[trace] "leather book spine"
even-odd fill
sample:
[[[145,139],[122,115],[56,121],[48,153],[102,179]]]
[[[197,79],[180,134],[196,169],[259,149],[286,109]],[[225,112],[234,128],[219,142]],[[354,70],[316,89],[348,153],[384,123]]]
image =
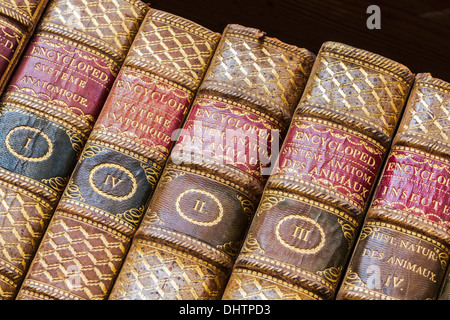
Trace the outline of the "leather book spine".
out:
[[[22,0],[20,1],[0,1],[0,95],[4,90],[6,85],[19,61],[22,54],[35,29],[38,22],[47,4],[48,0]]]
[[[265,183],[264,169],[270,170],[270,154],[283,135],[306,82],[315,56],[307,50],[289,45],[269,37],[259,30],[231,24],[227,26],[178,139],[156,188],[143,220],[133,239],[132,245],[110,296],[112,300],[125,299],[196,299],[211,300],[220,298],[233,263],[255,209]]]
[[[444,281],[440,292],[438,298],[438,300],[450,300],[450,277],[449,268],[447,265],[447,275]]]
[[[437,299],[446,275],[450,251],[450,128],[448,115],[450,114],[450,83],[433,77],[427,73],[420,73],[416,77],[403,117],[393,142],[392,147],[357,243],[338,294],[338,299],[417,300]]]
[[[52,214],[102,107],[142,20],[149,7],[142,2],[133,0],[108,2],[88,1],[56,0],[50,1],[0,101],[0,214],[0,296],[6,300],[14,297],[41,239]]]
[[[438,300],[450,300],[450,274],[448,271],[449,269],[447,265],[447,276],[446,276],[440,292],[439,295]]]
[[[278,165],[269,178],[261,200],[226,288],[223,299],[243,300],[264,299],[301,299],[328,300],[333,298],[344,267],[362,219],[375,182],[407,97],[413,77],[409,70],[399,63],[370,52],[339,43],[326,42],[321,47],[304,92],[296,110],[278,159]]]
[[[186,19],[161,11],[150,9],[138,32],[117,78],[58,205],[18,295],[18,299],[106,299],[126,254],[135,231],[140,221],[147,203],[163,169],[173,142],[172,136],[182,125],[219,41],[220,35]]]

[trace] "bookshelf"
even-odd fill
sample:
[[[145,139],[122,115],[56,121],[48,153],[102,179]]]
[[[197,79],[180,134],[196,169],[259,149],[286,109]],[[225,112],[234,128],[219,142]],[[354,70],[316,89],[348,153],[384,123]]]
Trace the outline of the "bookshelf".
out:
[[[322,43],[326,41],[338,41],[383,55],[406,65],[413,73],[427,72],[446,81],[450,81],[450,2],[446,0],[399,0],[393,1],[381,0],[244,0],[223,0],[219,1],[195,0],[153,0],[149,2],[153,8],[167,11],[188,18],[220,33],[228,23],[236,23],[260,29],[269,35],[291,44],[306,48],[317,53]],[[366,26],[366,21],[370,14],[366,13],[367,6],[377,4],[381,10],[381,29],[369,30]]]

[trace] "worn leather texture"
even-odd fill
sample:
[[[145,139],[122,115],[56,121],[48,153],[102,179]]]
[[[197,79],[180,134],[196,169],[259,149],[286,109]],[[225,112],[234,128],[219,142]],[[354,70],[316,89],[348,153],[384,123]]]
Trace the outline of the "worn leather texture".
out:
[[[18,299],[106,299],[122,264],[134,233],[139,224],[148,200],[158,180],[173,144],[172,135],[183,123],[220,38],[220,35],[186,19],[161,11],[150,9],[138,32],[112,89],[76,166],[26,278],[18,295]]]
[[[450,184],[450,130],[448,116],[450,109],[450,84],[425,73],[417,75],[401,122],[364,224],[357,244],[338,295],[338,299],[391,299],[414,300],[437,299],[445,277],[449,258],[450,230],[450,204],[448,192]]]
[[[270,168],[271,143],[278,144],[287,129],[293,111],[299,100],[312,66],[315,56],[308,51],[266,36],[262,31],[237,25],[228,25],[226,28],[185,123],[157,186],[142,223],[136,233],[122,269],[111,293],[110,299],[200,299],[205,300],[220,299],[236,256],[267,179],[261,168]]]
[[[5,0],[0,2],[0,94],[4,91],[5,87],[20,59],[27,44],[30,39],[47,4],[48,0],[25,0],[15,1]]]
[[[444,281],[440,292],[438,298],[440,300],[450,300],[450,275],[448,272],[448,267],[447,269],[447,275]]]
[[[269,178],[260,203],[232,272],[231,278],[222,299],[306,299],[310,300],[333,299],[350,251],[360,226],[376,180],[408,95],[413,76],[405,66],[370,52],[339,43],[327,42],[322,45],[301,99],[298,105],[278,159],[278,165]]]
[[[4,281],[0,286],[0,298],[11,299],[16,295],[25,272],[29,266],[58,201],[68,181],[77,160],[90,133],[127,53],[148,8],[143,2],[128,1],[103,2],[100,7],[97,1],[73,1],[58,0],[50,1],[23,56],[0,101],[0,169],[1,173],[0,182],[0,274]]]

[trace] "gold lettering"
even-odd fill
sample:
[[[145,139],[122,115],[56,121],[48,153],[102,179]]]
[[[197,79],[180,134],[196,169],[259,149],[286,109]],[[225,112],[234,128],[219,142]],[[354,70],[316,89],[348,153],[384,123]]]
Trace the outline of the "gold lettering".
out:
[[[337,153],[342,153],[346,155],[350,156],[361,161],[369,166],[374,167],[376,164],[376,160],[371,156],[365,152],[350,146],[346,146],[344,147],[343,143],[325,138],[320,135],[308,135],[304,133],[297,133],[295,137],[299,140],[307,141],[318,146],[320,148],[324,148],[335,151]]]
[[[25,149],[28,149],[29,147],[30,141],[33,139],[31,137],[27,137],[27,140],[24,146]]]
[[[207,213],[205,212],[207,211],[203,212],[203,209],[205,205],[205,201],[202,201],[198,199],[196,199],[196,202],[193,208],[193,210],[197,211],[201,213]]]
[[[309,159],[313,159],[316,162],[324,162],[323,154],[318,153],[313,151],[305,150],[301,148],[301,145],[295,145],[295,147],[287,146],[284,147],[280,152],[284,155],[290,155],[297,156]]]
[[[237,129],[241,129],[245,132],[251,134],[256,134],[258,135],[261,130],[258,126],[251,123],[242,121],[242,119],[236,118],[224,113],[219,112],[215,112],[211,110],[207,110],[199,108],[195,111],[195,116],[201,118],[208,118],[216,122],[219,122],[220,125],[226,125]]]
[[[342,185],[347,187],[355,192],[360,193],[362,197],[366,197],[370,190],[358,182],[356,181],[352,181],[352,179],[344,175],[329,169],[319,168],[314,166],[309,173],[315,175],[319,177],[323,177],[332,182],[336,182]]]
[[[387,263],[400,267],[406,270],[411,271],[420,275],[428,279],[433,282],[436,282],[436,274],[430,270],[427,269],[411,262],[406,259],[393,256],[387,260]]]
[[[391,245],[396,245],[397,243],[396,238],[394,237],[381,232],[376,232],[376,231],[371,233],[371,238],[376,240],[379,241],[390,244]]]
[[[412,175],[423,180],[432,182],[448,187],[450,186],[450,177],[443,175],[439,175],[434,172],[427,170],[426,169],[409,164],[400,163],[394,162],[390,162],[387,166],[387,170],[392,171],[400,171],[406,173],[404,174]]]
[[[87,99],[79,94],[66,89],[47,82],[43,80],[30,76],[23,76],[20,82],[31,84],[42,88],[52,93],[55,93],[63,97],[69,101],[73,101],[79,103],[82,107],[87,107]]]
[[[296,226],[294,231],[291,236],[305,242],[308,240],[309,235],[311,231],[312,230],[307,230],[298,226]]]
[[[115,177],[110,174],[108,174],[103,184],[103,185],[107,185],[109,184],[109,180],[110,182],[111,180],[112,188],[114,188],[123,180]]]
[[[161,116],[155,115],[154,120],[156,122],[160,124],[162,124],[163,120],[164,120],[163,116]]]
[[[448,214],[448,205],[443,204],[441,201],[430,198],[424,195],[418,194],[401,188],[397,188],[393,187],[390,190],[389,186],[382,186],[381,191],[381,195],[393,197],[417,204],[427,207],[431,207],[435,210],[442,210],[446,214]],[[443,205],[443,208],[438,208]]]
[[[106,112],[105,117],[119,124],[119,125],[124,124],[140,131],[154,138],[164,141],[165,143],[169,143],[171,141],[171,137],[166,133],[158,130],[158,126],[154,126],[153,123],[147,124],[131,118],[125,117],[122,113],[121,115],[121,110],[127,110],[131,113],[134,113],[144,117],[144,118],[149,119],[166,127],[170,127],[171,122],[170,119],[165,119],[161,116],[155,114],[151,111],[143,110],[136,106],[122,101],[116,101],[114,107],[119,110],[119,114],[112,112]]]
[[[51,49],[46,48],[37,46],[34,46],[32,50],[32,54],[37,55],[43,56],[51,60],[58,62],[59,64],[63,64],[67,67],[80,71],[82,71],[86,73],[94,78],[104,82],[108,81],[109,77],[106,73],[95,67],[87,64],[83,61],[77,61],[76,58]]]
[[[302,171],[306,169],[306,163],[303,161],[287,159],[284,159],[284,161],[282,165],[282,168],[291,168],[295,170],[300,170]]]
[[[352,175],[362,179],[364,181],[370,185],[373,181],[373,177],[366,172],[366,171],[362,170],[350,165],[349,163],[341,161],[339,161],[333,158],[329,162],[331,166],[342,170]]]
[[[6,48],[11,50],[12,49],[14,48],[14,45],[12,41],[8,39],[3,37],[4,36],[0,36],[0,45]]]
[[[421,254],[422,255],[434,261],[437,261],[438,257],[435,252],[421,245],[412,243],[406,240],[400,240],[399,244],[399,248],[403,248],[410,251]]]
[[[384,258],[384,253],[380,251],[376,250],[372,250],[367,248],[364,248],[363,252],[363,256],[367,256],[381,260],[385,259]]]
[[[392,281],[393,287],[396,288],[404,281],[404,278],[402,278],[392,275],[388,275],[388,277],[384,285],[387,287],[389,287],[391,285],[391,281]]]
[[[416,203],[420,202],[418,200],[419,194],[413,193],[412,192],[409,200],[412,202],[416,202]]]

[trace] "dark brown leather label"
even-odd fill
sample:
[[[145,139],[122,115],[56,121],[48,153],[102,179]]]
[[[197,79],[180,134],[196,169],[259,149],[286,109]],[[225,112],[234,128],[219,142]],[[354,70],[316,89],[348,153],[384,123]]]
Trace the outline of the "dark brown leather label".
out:
[[[236,254],[240,248],[242,238],[247,228],[253,209],[252,203],[247,197],[228,185],[188,172],[170,169],[165,171],[155,192],[150,210],[147,214],[153,222],[151,226],[155,232],[169,235],[175,233],[185,234],[200,240],[232,256]]]
[[[449,257],[449,251],[444,244],[438,242],[419,233],[381,222],[368,221],[363,228],[354,256],[358,257],[347,272],[346,278],[343,287],[349,290],[364,293],[372,297],[389,296],[404,299],[435,299],[441,282],[444,276]]]
[[[280,267],[285,271],[295,273],[299,270],[310,275],[307,278],[328,282],[328,286],[335,287],[343,271],[349,249],[353,242],[357,226],[355,219],[335,208],[301,197],[294,200],[294,196],[276,192],[270,190],[265,192],[254,220],[249,230],[244,248],[239,259],[254,259],[263,264]]]

